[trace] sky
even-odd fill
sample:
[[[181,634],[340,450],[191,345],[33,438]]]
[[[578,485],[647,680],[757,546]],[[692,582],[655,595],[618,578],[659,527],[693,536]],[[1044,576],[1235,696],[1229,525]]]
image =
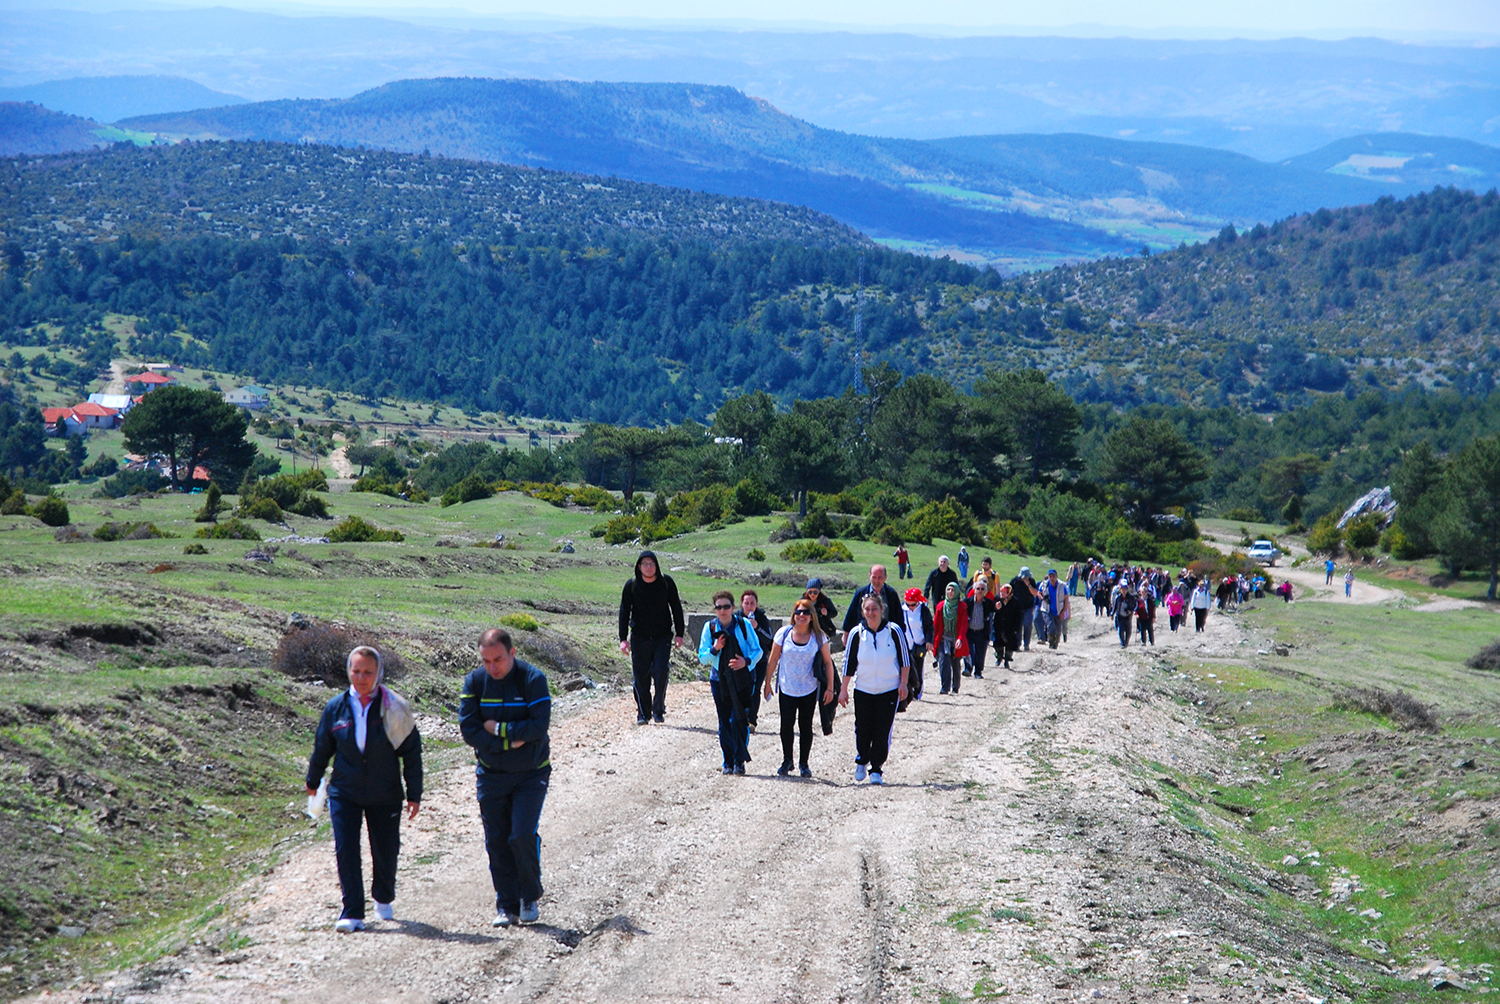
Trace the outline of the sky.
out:
[[[533,21],[580,21],[621,25],[676,24],[781,28],[928,31],[941,34],[1054,33],[1072,35],[1126,35],[1140,37],[1306,37],[1335,38],[1367,35],[1416,41],[1468,42],[1484,45],[1500,44],[1500,0],[1215,0],[1048,0],[827,0],[717,0],[710,6],[699,0],[153,0],[0,0],[0,6],[111,9],[226,6],[289,13],[342,12],[428,19],[506,18]]]

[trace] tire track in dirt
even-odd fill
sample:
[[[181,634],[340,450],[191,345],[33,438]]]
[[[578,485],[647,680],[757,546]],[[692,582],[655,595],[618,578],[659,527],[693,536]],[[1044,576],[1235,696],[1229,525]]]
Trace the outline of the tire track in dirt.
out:
[[[1026,1000],[1074,1000],[1092,994],[1178,1002],[1194,982],[1218,999],[1236,999],[1244,988],[1211,982],[1220,941],[1304,944],[1262,922],[1253,899],[1225,883],[1213,849],[1174,819],[1140,773],[1150,761],[1240,782],[1231,751],[1168,698],[1148,695],[1152,659],[1120,650],[1107,621],[1081,615],[1069,646],[1023,654],[1015,672],[965,680],[958,696],[931,696],[898,716],[885,788],[852,783],[852,714],[840,712],[833,736],[814,740],[811,780],[778,778],[779,738],[766,733],[753,737],[750,776],[722,777],[711,697],[705,684],[674,684],[666,726],[635,727],[630,697],[562,701],[553,731],[555,773],[543,821],[544,923],[523,930],[492,930],[492,899],[469,767],[432,777],[422,815],[405,832],[395,923],[376,922],[364,935],[336,936],[337,886],[329,841],[308,846],[231,897],[229,910],[249,944],[227,955],[193,947],[160,963],[151,981],[132,973],[50,997],[51,1002],[137,998],[136,1004],[188,1002],[539,1002],[728,1000],[873,1002],[1006,991]],[[1225,658],[1244,651],[1233,619],[1214,614],[1207,635],[1163,633],[1156,658]],[[761,716],[768,729],[779,719],[773,704]]]

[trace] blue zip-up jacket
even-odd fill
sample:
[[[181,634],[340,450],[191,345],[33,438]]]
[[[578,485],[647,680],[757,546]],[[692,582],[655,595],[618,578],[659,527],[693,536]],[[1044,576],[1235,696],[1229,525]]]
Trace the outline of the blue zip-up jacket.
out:
[[[761,658],[763,650],[756,632],[748,620],[738,613],[733,616],[733,628],[741,654],[747,661],[746,670],[753,670]],[[710,667],[710,680],[719,680],[719,653],[712,650],[714,630],[721,629],[716,615],[703,626],[698,653],[700,663]]]
[[[398,748],[393,749],[385,731],[379,691],[368,709],[366,745],[363,753],[358,749],[352,702],[356,699],[347,690],[327,703],[319,723],[306,777],[306,786],[316,790],[331,760],[333,768],[329,784],[329,795],[360,805],[371,806],[398,805],[404,801],[420,802],[423,794],[423,771],[420,734],[415,727]]]
[[[459,724],[464,741],[475,750],[482,772],[522,773],[550,766],[550,745],[548,736],[551,700],[545,673],[528,663],[516,658],[512,670],[502,679],[496,680],[482,667],[473,670],[464,680],[459,706]],[[489,719],[501,723],[498,732],[492,736],[483,726]]]

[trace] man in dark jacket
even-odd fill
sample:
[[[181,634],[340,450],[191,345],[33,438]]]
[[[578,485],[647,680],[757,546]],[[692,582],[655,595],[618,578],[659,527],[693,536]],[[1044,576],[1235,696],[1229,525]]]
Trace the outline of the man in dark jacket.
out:
[[[862,605],[865,596],[874,593],[879,596],[884,604],[886,621],[901,630],[904,638],[905,626],[904,608],[896,590],[887,584],[887,572],[885,566],[877,564],[871,567],[869,583],[856,591],[846,612],[841,631],[846,644],[849,633],[863,620]]]
[[[1012,591],[1011,603],[1018,603],[1021,617],[1022,639],[1023,650],[1029,651],[1032,627],[1031,618],[1027,616],[1035,605],[1038,595],[1038,589],[1029,567],[1023,566],[1009,584]]]
[[[671,647],[684,645],[685,615],[674,580],[661,571],[655,554],[647,549],[638,557],[633,578],[627,581],[622,589],[618,625],[621,652],[631,656],[638,715],[637,724],[645,724],[651,719],[658,723],[664,721],[665,699]]]
[[[951,582],[958,583],[958,575],[950,566],[948,555],[941,555],[937,566],[928,576],[924,590],[924,596],[933,609],[945,596],[946,586]]]
[[[459,704],[459,725],[464,740],[476,753],[477,796],[485,833],[485,843],[496,900],[495,927],[534,923],[539,917],[538,904],[542,891],[538,825],[550,777],[550,697],[546,677],[538,668],[516,658],[511,637],[504,629],[490,629],[481,637],[479,645],[482,667],[469,672],[464,681]]]

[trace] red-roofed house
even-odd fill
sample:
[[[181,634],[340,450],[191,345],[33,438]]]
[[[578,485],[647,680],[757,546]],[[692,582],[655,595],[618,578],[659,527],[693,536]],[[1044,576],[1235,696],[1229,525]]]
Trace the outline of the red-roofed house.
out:
[[[58,436],[58,421],[62,421],[64,425],[64,431],[69,436],[80,435],[85,431],[84,427],[74,414],[72,408],[42,408],[46,436]]]
[[[111,429],[117,427],[120,422],[119,412],[115,409],[106,407],[92,402],[87,402],[74,406],[71,410],[73,417],[79,421],[84,429]]]
[[[169,385],[175,382],[173,378],[156,372],[147,372],[126,377],[125,382],[129,385],[137,385],[143,393],[147,393],[160,387]]]

